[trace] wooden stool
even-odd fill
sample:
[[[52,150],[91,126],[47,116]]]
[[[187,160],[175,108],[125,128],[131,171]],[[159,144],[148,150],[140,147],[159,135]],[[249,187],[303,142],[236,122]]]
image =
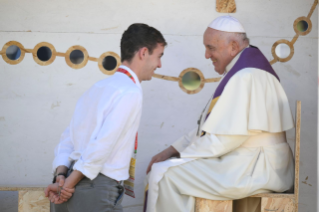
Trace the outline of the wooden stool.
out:
[[[300,150],[300,132],[301,110],[301,101],[297,101],[296,108],[296,116],[295,147],[295,174],[294,193],[267,193],[257,194],[249,197],[261,198],[261,212],[267,211],[286,212],[298,212],[299,190],[299,172]],[[199,198],[196,198],[195,212],[233,212],[233,201],[231,200],[225,201],[211,200]]]
[[[45,188],[39,187],[33,187],[29,188],[25,187],[20,188],[16,187],[0,187],[0,191],[18,191],[19,193],[18,212],[49,212],[50,210],[50,203],[47,197],[46,198],[44,192]]]

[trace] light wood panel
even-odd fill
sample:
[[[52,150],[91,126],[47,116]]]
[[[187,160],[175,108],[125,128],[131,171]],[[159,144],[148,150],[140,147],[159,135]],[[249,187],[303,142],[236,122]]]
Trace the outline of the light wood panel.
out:
[[[216,0],[216,11],[222,13],[235,13],[236,11],[236,5],[235,0]]]
[[[287,198],[262,198],[261,209],[262,212],[267,211],[286,212],[295,212],[295,209],[294,200]]]
[[[200,198],[196,198],[196,201],[195,212],[232,212],[233,210],[233,201],[231,200],[225,201],[209,200]]]
[[[50,210],[50,203],[47,197],[44,196],[44,192],[42,191],[19,191],[19,201],[18,212],[49,212]]]

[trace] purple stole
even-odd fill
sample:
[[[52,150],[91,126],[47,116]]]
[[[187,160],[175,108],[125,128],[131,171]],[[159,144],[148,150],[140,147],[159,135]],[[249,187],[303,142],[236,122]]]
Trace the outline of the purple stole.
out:
[[[244,49],[238,60],[232,68],[222,80],[215,91],[212,100],[213,101],[217,98],[221,96],[224,89],[231,77],[235,75],[236,73],[245,68],[254,68],[259,69],[263,71],[265,71],[271,74],[277,78],[279,82],[280,80],[278,76],[273,69],[270,63],[258,48],[250,45],[251,46],[245,49]],[[210,109],[207,114],[206,119],[207,119],[211,111]]]

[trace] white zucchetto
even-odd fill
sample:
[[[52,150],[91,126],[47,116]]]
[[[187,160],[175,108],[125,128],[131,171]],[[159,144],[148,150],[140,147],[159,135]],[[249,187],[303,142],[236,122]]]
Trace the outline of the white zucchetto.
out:
[[[246,33],[244,28],[240,22],[235,18],[231,16],[227,15],[225,16],[221,16],[215,19],[210,23],[208,27],[217,30],[227,32],[233,32],[242,33]]]

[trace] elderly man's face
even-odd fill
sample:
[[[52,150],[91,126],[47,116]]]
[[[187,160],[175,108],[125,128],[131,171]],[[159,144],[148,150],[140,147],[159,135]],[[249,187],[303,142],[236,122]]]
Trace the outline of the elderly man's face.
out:
[[[224,34],[222,32],[209,28],[208,27],[204,34],[204,44],[206,49],[205,54],[206,59],[211,59],[215,68],[215,71],[219,73],[219,74],[223,74],[227,65],[230,63],[233,58],[231,54],[231,45],[232,44],[228,43],[226,36],[221,36]]]

